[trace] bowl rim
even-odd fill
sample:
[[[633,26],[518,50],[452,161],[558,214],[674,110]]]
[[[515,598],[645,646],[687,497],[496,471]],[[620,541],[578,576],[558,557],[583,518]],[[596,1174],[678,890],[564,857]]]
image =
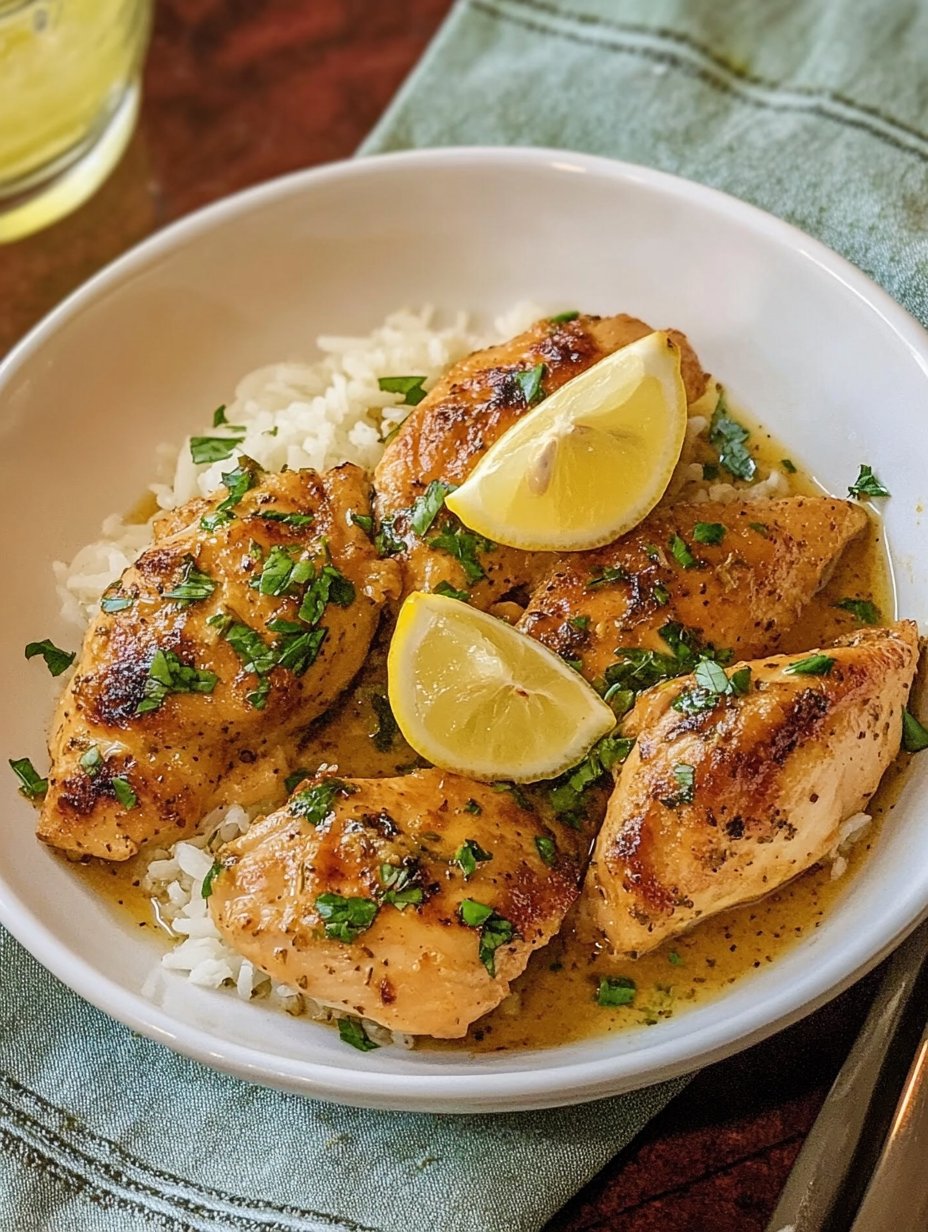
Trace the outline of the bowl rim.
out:
[[[773,1018],[761,997],[749,1009],[693,1030],[679,1038],[589,1060],[479,1075],[390,1073],[336,1068],[309,1060],[284,1058],[183,1023],[70,951],[13,891],[0,870],[0,922],[48,970],[86,1000],[134,1030],[210,1067],[268,1086],[358,1107],[446,1112],[513,1111],[572,1104],[609,1096],[684,1074],[754,1044],[817,1009],[873,968],[928,914],[928,903],[905,893],[896,896],[870,930],[825,954],[779,998]],[[583,174],[644,188],[702,207],[738,227],[803,257],[874,314],[881,325],[897,337],[928,380],[928,332],[884,290],[844,258],[789,223],[721,191],[665,172],[609,158],[546,147],[457,146],[378,154],[297,171],[208,204],[151,235],[93,275],[36,324],[0,363],[0,397],[15,375],[65,323],[107,290],[156,263],[163,255],[208,233],[212,227],[331,182],[376,177],[382,170],[487,168],[516,173],[523,169]]]

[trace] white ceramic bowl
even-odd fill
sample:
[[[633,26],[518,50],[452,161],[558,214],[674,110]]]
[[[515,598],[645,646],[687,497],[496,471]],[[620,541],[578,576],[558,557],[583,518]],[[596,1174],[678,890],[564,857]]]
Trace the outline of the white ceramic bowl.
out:
[[[157,442],[182,436],[254,366],[307,353],[315,334],[364,331],[401,304],[465,307],[487,317],[524,297],[607,313],[623,310],[688,332],[705,364],[834,492],[842,493],[862,461],[872,464],[894,493],[884,508],[901,612],[919,619],[928,611],[928,561],[924,533],[928,335],[859,271],[789,226],[717,192],[638,167],[557,151],[489,149],[430,151],[345,163],[285,178],[213,206],[157,235],[98,275],[43,322],[0,368],[0,473],[6,513],[2,646],[4,685],[0,746],[10,758],[30,754],[40,767],[55,683],[21,655],[26,641],[46,635],[70,645],[74,634],[60,625],[49,563],[95,537],[104,514],[132,506],[150,477]],[[872,857],[816,933],[712,1002],[651,1027],[547,1051],[477,1056],[384,1049],[361,1055],[324,1028],[177,981],[157,1008],[139,992],[159,953],[154,943],[120,920],[32,836],[33,818],[9,775],[1,780],[4,837],[0,852],[0,919],[41,962],[83,996],[130,1026],[205,1063],[269,1085],[357,1105],[450,1111],[519,1109],[588,1100],[662,1079],[727,1055],[803,1015],[849,984],[890,950],[928,908],[928,754],[918,759]]]

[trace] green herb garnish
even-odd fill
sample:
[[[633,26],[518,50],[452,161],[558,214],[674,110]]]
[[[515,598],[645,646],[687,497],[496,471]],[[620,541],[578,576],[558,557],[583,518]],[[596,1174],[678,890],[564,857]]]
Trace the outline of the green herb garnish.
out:
[[[618,1007],[632,1004],[636,995],[636,986],[634,981],[625,977],[601,978],[595,996],[596,1003],[604,1007]]]
[[[485,851],[474,839],[466,839],[453,856],[453,862],[458,864],[463,873],[466,882],[476,872],[478,863],[492,860],[492,853]]]
[[[244,431],[225,437],[198,436],[190,438],[190,453],[194,464],[200,465],[212,464],[229,458],[237,446],[241,444],[245,437]]]
[[[829,674],[835,663],[835,659],[825,654],[817,653],[787,665],[785,669],[785,674],[809,676],[824,676]]]
[[[551,867],[555,865],[557,861],[557,853],[555,840],[548,836],[536,836],[534,840],[537,852],[542,861],[546,866]]]
[[[123,777],[112,777],[111,784],[117,801],[127,810],[132,810],[138,806],[138,799],[136,793],[127,779]]]
[[[668,962],[672,965],[676,966],[680,966],[684,965],[684,961],[681,955],[676,950],[670,950],[667,955]]]
[[[94,778],[98,775],[104,764],[104,760],[98,746],[94,744],[89,747],[81,756],[79,760],[79,764],[89,778]]]
[[[669,549],[675,561],[684,569],[690,569],[698,567],[700,563],[693,554],[684,540],[679,534],[674,534],[668,544]]]
[[[498,914],[490,907],[470,899],[464,899],[460,905],[459,914],[462,921],[466,926],[478,929],[480,933],[478,951],[479,958],[491,977],[495,977],[495,952],[500,946],[509,943],[516,933],[511,922]]]
[[[223,403],[213,412],[212,425],[215,428],[222,426],[228,427],[231,431],[245,432],[245,428],[240,425],[235,425],[229,424],[226,415],[227,406]]]
[[[100,601],[101,610],[106,613],[113,614],[132,607],[134,603],[134,598],[118,593],[119,583],[113,583],[104,592]]]
[[[599,572],[592,575],[586,585],[586,589],[592,589],[617,582],[629,580],[630,575],[622,566],[605,566]]]
[[[477,801],[470,797],[463,807],[463,811],[475,815],[482,815],[482,807]]]
[[[307,769],[300,768],[285,777],[284,782],[285,789],[289,796],[299,784],[311,776],[313,772]]]
[[[327,778],[322,782],[297,793],[289,802],[288,806],[292,815],[302,818],[315,827],[325,821],[334,812],[333,803],[338,796],[346,797],[358,790],[355,786],[336,778]]]
[[[867,625],[879,625],[880,617],[879,610],[871,600],[852,598],[844,598],[834,604],[836,608],[850,612],[860,623]]]
[[[57,677],[70,667],[76,657],[75,652],[67,652],[57,647],[48,638],[41,641],[28,643],[25,648],[25,658],[28,660],[40,655],[44,660],[49,672],[53,677]]]
[[[447,580],[441,580],[434,589],[434,593],[463,602],[469,602],[469,592],[454,588]]]
[[[701,660],[694,670],[695,687],[681,692],[672,704],[673,708],[683,713],[694,714],[713,709],[724,696],[743,695],[749,690],[751,677],[751,667],[745,667],[737,670],[729,677],[720,664],[712,660]]]
[[[185,556],[180,582],[171,590],[164,592],[163,597],[177,602],[184,605],[207,599],[212,595],[216,588],[216,584],[208,574],[197,569],[193,556]]]
[[[423,387],[427,376],[389,376],[378,378],[378,386],[381,391],[403,395],[403,404],[415,407],[427,396]]]
[[[702,544],[716,545],[721,543],[727,530],[723,524],[715,523],[697,522],[694,527],[693,537],[696,542]]]
[[[226,487],[228,494],[211,513],[203,515],[200,520],[201,527],[211,533],[231,521],[234,516],[232,512],[247,492],[258,482],[262,469],[257,463],[243,455],[240,459],[240,465],[233,470],[221,475],[222,483]]]
[[[425,492],[415,500],[409,512],[410,525],[418,536],[423,537],[430,528],[444,505],[445,497],[454,490],[454,486],[437,480],[429,483]]]
[[[463,569],[468,582],[472,585],[486,576],[485,572],[477,558],[477,553],[492,551],[496,546],[492,541],[459,526],[446,529],[429,540],[429,545],[449,553],[459,562]]]
[[[568,619],[568,623],[576,632],[585,632],[589,627],[591,618],[587,615],[573,617]]]
[[[217,860],[213,864],[204,877],[201,886],[201,899],[208,899],[211,895],[213,891],[213,887],[216,877],[223,871],[223,864]]]
[[[546,365],[542,362],[537,364],[533,368],[515,373],[515,380],[521,389],[527,406],[531,406],[545,397],[545,392],[542,387],[542,382],[546,372]]]
[[[371,703],[377,719],[377,726],[371,737],[377,751],[386,752],[392,748],[396,736],[399,730],[387,695],[376,693],[371,695]]]
[[[651,592],[652,597],[658,606],[666,606],[670,601],[671,596],[669,590],[662,584],[658,583],[653,586]]]
[[[580,315],[579,311],[575,310],[570,310],[555,315],[549,318],[549,322],[555,324],[568,323],[577,319]]]
[[[676,792],[670,796],[663,798],[661,802],[668,808],[675,808],[680,805],[692,803],[695,792],[695,770],[693,766],[685,763],[679,763],[672,769],[673,777],[677,786]]]
[[[324,893],[315,899],[315,908],[324,923],[324,930],[326,937],[347,943],[353,941],[372,924],[379,910],[379,906],[374,900],[361,897],[347,897],[334,893]]]
[[[336,1020],[341,1041],[360,1051],[369,1051],[377,1049],[380,1045],[371,1040],[362,1024],[358,1019],[351,1017],[343,1017]]]
[[[397,515],[393,514],[382,519],[374,537],[374,546],[381,557],[396,555],[405,549],[405,542],[395,533],[395,519]]]
[[[783,458],[781,461],[781,466],[787,473],[792,474],[797,473],[797,468],[790,458]]]
[[[626,760],[634,745],[633,739],[612,735],[601,738],[583,761],[554,780],[551,785],[549,798],[551,806],[559,820],[575,828],[582,823],[586,808],[585,792],[609,771]]]
[[[730,416],[724,394],[720,394],[719,399],[711,420],[708,435],[710,444],[715,448],[719,458],[719,463],[736,478],[748,481],[752,480],[756,472],[756,463],[744,444],[750,437],[750,432]]]
[[[350,606],[355,600],[356,590],[352,582],[333,565],[325,565],[307,587],[298,612],[298,618],[308,624],[315,625],[321,619],[325,606],[330,602],[342,608]]]
[[[767,524],[760,522],[749,522],[748,527],[760,535],[765,538],[769,538],[769,528]]]
[[[158,710],[169,694],[191,693],[211,694],[219,678],[211,671],[183,663],[174,652],[160,648],[155,651],[144,686],[142,698],[136,707],[135,714],[140,715]]]
[[[858,476],[854,483],[847,488],[850,496],[877,498],[890,496],[890,492],[877,477],[870,466],[861,463]]]
[[[356,525],[370,537],[373,533],[373,517],[370,515],[359,514],[352,510],[348,513],[349,520],[352,524]]]
[[[908,710],[903,711],[903,723],[902,746],[907,753],[915,753],[928,749],[928,729]]]
[[[8,763],[20,782],[20,793],[30,799],[40,798],[46,794],[48,786],[48,780],[39,776],[28,757],[20,759],[9,759]]]
[[[289,512],[277,510],[263,510],[258,512],[257,516],[265,520],[294,527],[303,528],[313,523],[314,515],[294,512]]]

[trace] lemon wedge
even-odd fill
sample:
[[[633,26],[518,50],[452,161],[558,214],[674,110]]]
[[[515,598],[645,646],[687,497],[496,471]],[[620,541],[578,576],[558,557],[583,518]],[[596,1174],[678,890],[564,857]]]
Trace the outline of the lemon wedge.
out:
[[[687,422],[686,396],[681,376],[679,350],[666,333],[655,332],[613,353],[565,384],[514,424],[489,448],[464,483],[446,498],[445,505],[469,528],[496,542],[528,550],[584,550],[608,543],[636,525],[651,511],[665,491],[682,450]]]
[[[521,782],[550,778],[578,762],[598,739],[614,728],[615,715],[578,673],[547,648],[502,621],[453,598],[416,591],[404,601],[388,653],[388,691],[393,714],[407,742],[429,762],[444,769],[484,780],[506,779]]]

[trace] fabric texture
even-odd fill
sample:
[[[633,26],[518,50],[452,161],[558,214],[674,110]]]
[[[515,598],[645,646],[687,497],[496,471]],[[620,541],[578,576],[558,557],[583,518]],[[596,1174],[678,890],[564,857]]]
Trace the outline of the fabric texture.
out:
[[[590,0],[467,0],[456,7],[426,56],[361,152],[449,144],[527,144],[561,146],[645,163],[725,189],[800,225],[852,260],[928,323],[928,75],[922,70],[928,38],[928,5],[910,0]],[[520,1115],[452,1117],[362,1112],[279,1094],[218,1075],[130,1032],[70,994],[0,930],[0,1232],[211,1232],[215,1230],[345,1232],[527,1232],[537,1229],[671,1098],[681,1081],[581,1108]]]

